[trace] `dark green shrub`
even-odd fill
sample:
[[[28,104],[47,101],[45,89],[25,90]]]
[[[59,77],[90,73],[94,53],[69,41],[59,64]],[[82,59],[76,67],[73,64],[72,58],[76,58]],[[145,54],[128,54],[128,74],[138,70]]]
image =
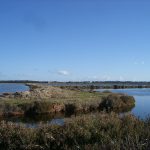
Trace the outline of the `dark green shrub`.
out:
[[[122,95],[116,94],[111,94],[105,97],[103,97],[102,101],[99,105],[99,109],[102,110],[106,109],[107,110],[122,109],[128,108],[129,107],[133,107],[135,104],[135,99],[131,96],[124,95],[120,94]]]
[[[71,115],[76,113],[77,109],[77,108],[75,104],[66,104],[65,107],[65,114],[67,115]]]
[[[41,114],[48,113],[49,112],[50,104],[48,102],[36,101],[35,102],[26,106],[25,114],[28,115],[37,114]]]

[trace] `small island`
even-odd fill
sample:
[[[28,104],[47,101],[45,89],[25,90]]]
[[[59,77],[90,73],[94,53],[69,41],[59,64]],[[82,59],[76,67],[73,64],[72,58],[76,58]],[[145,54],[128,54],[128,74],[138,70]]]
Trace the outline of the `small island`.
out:
[[[81,113],[85,113],[95,111],[122,111],[129,110],[134,107],[135,103],[134,97],[122,94],[115,94],[107,91],[101,92],[96,92],[93,90],[89,90],[85,88],[84,89],[76,88],[70,89],[72,88],[67,88],[55,87],[39,84],[27,84],[28,87],[29,85],[30,91],[11,93],[5,93],[1,96],[0,105],[0,114],[3,115],[29,115],[57,113],[63,113],[72,114],[80,112]]]

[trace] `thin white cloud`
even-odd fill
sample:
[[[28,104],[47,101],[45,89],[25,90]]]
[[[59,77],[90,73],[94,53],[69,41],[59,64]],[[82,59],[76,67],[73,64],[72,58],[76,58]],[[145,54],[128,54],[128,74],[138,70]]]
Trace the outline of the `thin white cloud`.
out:
[[[137,65],[138,63],[139,62],[134,62],[134,65]]]
[[[106,75],[101,78],[105,81],[107,81],[111,80],[111,77],[107,75]]]
[[[93,79],[99,79],[99,77],[95,75],[94,74]]]
[[[134,65],[144,65],[145,63],[145,61],[136,61],[135,60]]]
[[[140,63],[143,65],[146,63],[143,61]]]
[[[122,76],[120,76],[119,79],[121,81],[125,81],[125,78]]]
[[[66,70],[61,70],[57,72],[59,75],[67,76],[70,75],[70,72]]]
[[[2,72],[0,72],[0,80],[9,80],[9,76],[6,74]]]
[[[1,78],[7,76],[2,72],[0,72],[0,76]]]

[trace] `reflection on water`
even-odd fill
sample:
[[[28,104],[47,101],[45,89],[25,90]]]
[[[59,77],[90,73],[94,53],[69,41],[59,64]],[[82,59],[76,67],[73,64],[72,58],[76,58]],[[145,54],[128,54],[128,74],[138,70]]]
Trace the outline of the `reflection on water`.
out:
[[[22,124],[26,126],[26,127],[35,128],[41,125],[41,124],[45,124],[45,123],[49,125],[62,125],[60,126],[64,125],[64,119],[65,115],[63,114],[55,114],[53,115],[42,115],[26,116],[22,116],[6,117],[1,117],[0,120],[1,121],[5,120],[7,122],[13,122],[17,124]]]
[[[132,112],[134,112],[132,113],[139,117],[143,118],[147,117],[150,113],[150,96],[134,96],[136,100],[136,104],[135,104],[136,106],[133,110]]]
[[[65,119],[70,118],[74,116],[74,117],[79,116],[82,114],[82,115],[89,114],[87,115],[91,114],[94,115],[98,113],[100,113],[100,111],[91,111],[93,112],[88,112],[82,113],[84,112],[75,113],[73,112],[68,114],[67,112],[67,114],[63,113],[50,114],[40,115],[36,115],[28,116],[30,115],[24,116],[8,116],[2,117],[1,116],[0,121],[12,122],[18,125],[23,125],[28,128],[37,128],[44,124],[45,125],[56,125],[63,126],[65,123]],[[113,110],[115,112],[119,114],[122,113],[120,114],[124,115],[128,112],[130,112],[132,108],[126,108],[128,109]],[[111,110],[106,111],[105,109],[105,111],[108,113],[112,112],[111,111]]]
[[[127,94],[131,96],[135,96],[134,97],[136,101],[135,106],[132,110],[131,112],[138,117],[143,118],[147,117],[150,113],[150,88],[145,88],[141,89],[109,89],[107,90],[115,93],[122,93]],[[106,90],[107,89],[102,89],[98,90],[95,91],[99,91],[102,92]]]

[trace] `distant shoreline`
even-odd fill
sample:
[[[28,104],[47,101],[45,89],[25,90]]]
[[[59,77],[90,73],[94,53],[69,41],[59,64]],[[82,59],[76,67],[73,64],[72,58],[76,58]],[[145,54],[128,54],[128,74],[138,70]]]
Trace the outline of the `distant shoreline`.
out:
[[[150,82],[138,81],[135,82],[131,81],[84,81],[78,82],[70,81],[66,82],[52,81],[48,82],[50,81],[38,81],[22,80],[6,80],[4,81],[0,81],[0,83],[24,83],[22,84],[35,83],[44,84],[48,85],[53,86],[64,88],[69,88],[86,89],[103,89],[101,88],[106,89],[119,89],[136,88],[150,88]]]

